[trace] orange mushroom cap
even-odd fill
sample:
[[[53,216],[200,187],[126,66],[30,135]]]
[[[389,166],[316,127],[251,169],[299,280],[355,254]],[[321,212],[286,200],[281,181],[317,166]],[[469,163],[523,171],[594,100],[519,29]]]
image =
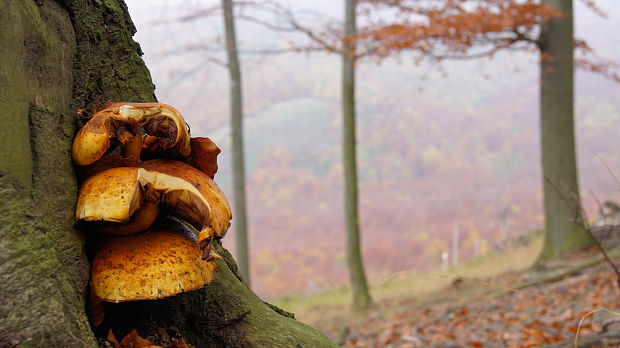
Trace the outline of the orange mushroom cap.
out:
[[[96,173],[84,181],[79,191],[76,213],[76,222],[100,222],[96,224],[90,224],[89,228],[98,233],[122,235],[140,232],[151,226],[160,210],[154,204],[160,206],[185,220],[199,230],[198,242],[205,258],[209,258],[209,249],[212,238],[222,238],[228,230],[232,216],[230,207],[223,193],[208,175],[189,165],[178,161],[162,160],[153,160],[139,163],[134,167],[122,167],[109,169]],[[122,223],[116,229],[112,223]]]
[[[73,144],[72,155],[75,164],[82,166],[91,165],[105,155],[115,141],[123,146],[139,133],[142,128],[149,137],[149,141],[142,145],[146,150],[156,152],[160,151],[173,150],[183,158],[188,158],[191,152],[189,131],[182,115],[173,107],[165,104],[157,103],[130,103],[123,102],[109,104],[91,118],[77,134]]]
[[[103,301],[112,302],[117,302],[158,299],[201,288],[212,281],[217,270],[217,266],[214,261],[201,259],[201,253],[195,246],[195,237],[192,233],[185,231],[167,229],[153,229],[143,234],[121,237],[107,237],[98,245],[92,261],[91,274],[91,291]]]
[[[222,238],[226,233],[230,225],[230,221],[232,217],[230,206],[224,194],[214,181],[208,175],[194,167],[185,163],[179,161],[161,160],[162,159],[142,162],[138,163],[136,167],[145,169],[151,172],[155,172],[176,177],[193,184],[202,195],[209,202],[211,215],[209,225],[213,230],[215,237]],[[189,221],[198,229],[206,228],[204,226],[199,226],[197,222]]]

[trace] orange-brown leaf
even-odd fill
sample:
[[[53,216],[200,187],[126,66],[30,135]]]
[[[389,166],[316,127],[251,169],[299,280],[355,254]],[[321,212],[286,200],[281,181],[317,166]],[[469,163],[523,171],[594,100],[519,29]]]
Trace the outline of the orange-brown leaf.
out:
[[[218,169],[217,158],[218,155],[221,151],[214,142],[207,138],[200,137],[190,138],[191,156],[190,164],[205,173],[213,180],[214,176]]]
[[[108,333],[108,335],[106,339],[108,342],[112,344],[113,348],[122,348],[121,344],[118,342],[111,328]]]
[[[129,333],[125,336],[121,342],[121,348],[141,348],[156,347],[153,342],[150,341],[139,336],[138,332],[134,329]]]

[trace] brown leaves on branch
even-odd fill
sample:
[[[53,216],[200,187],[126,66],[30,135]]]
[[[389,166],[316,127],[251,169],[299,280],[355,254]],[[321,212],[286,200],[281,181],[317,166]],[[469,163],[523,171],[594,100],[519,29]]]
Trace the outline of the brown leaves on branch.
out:
[[[607,14],[598,6],[594,0],[581,0],[581,1],[585,6],[598,15],[603,18],[607,18]]]
[[[596,56],[593,49],[589,46],[585,40],[576,39],[574,45],[576,53],[575,64],[577,68],[587,71],[599,74],[616,82],[620,83],[620,65],[615,62],[602,60]]]
[[[445,59],[472,59],[492,56],[501,50],[534,50],[539,42],[540,27],[545,21],[564,15],[550,6],[542,4],[537,0],[447,0],[437,1],[401,0],[358,0],[357,8],[359,28],[357,37],[345,37],[337,20],[314,13],[312,17],[306,18],[309,12],[298,8],[288,7],[276,0],[265,0],[261,1],[246,0],[234,2],[237,18],[242,21],[249,22],[279,33],[301,33],[308,40],[303,43],[291,43],[287,48],[241,51],[246,54],[270,55],[291,52],[324,52],[344,54],[343,47],[354,43],[353,57],[369,57],[386,58],[406,51],[417,52],[416,63],[426,59],[438,60]],[[600,74],[620,83],[620,69],[616,63],[598,60],[590,48],[587,57],[578,57],[575,61],[577,68]],[[218,6],[200,10],[178,20],[189,21],[218,14]],[[608,17],[594,0],[581,0],[582,4],[602,18]],[[576,49],[581,49],[584,42],[577,42]]]
[[[367,51],[380,57],[384,57],[404,51],[418,51],[436,58],[465,58],[470,54],[472,49],[485,48],[484,54],[491,54],[499,49],[511,48],[520,43],[535,43],[537,31],[542,22],[561,15],[554,8],[529,0],[524,2],[487,0],[473,2],[462,0],[455,0],[429,3],[410,0],[369,0],[365,3],[374,6],[387,6],[399,12],[401,18],[394,24],[372,23],[360,29],[359,44],[366,47]],[[401,14],[408,14],[404,18]]]
[[[564,15],[552,7],[533,0],[522,1],[506,0],[481,0],[477,1],[459,0],[451,0],[432,2],[424,2],[413,0],[366,0],[361,3],[374,9],[390,9],[397,12],[396,20],[387,24],[381,21],[372,22],[359,30],[357,45],[364,54],[383,58],[406,51],[413,51],[421,54],[418,58],[446,59],[462,59],[488,57],[499,51],[509,49],[524,49],[536,47],[541,25],[546,21]],[[620,83],[620,70],[618,64],[597,58],[592,50],[584,40],[575,40],[575,49],[578,56],[575,61],[576,67],[588,71],[600,74]],[[596,4],[594,0],[581,0],[587,7],[602,17],[606,14]],[[553,59],[545,56],[541,59]]]
[[[596,62],[589,60],[586,58],[577,58],[575,61],[575,65],[579,68],[583,70],[603,75],[603,76],[613,80],[614,81],[620,83],[620,67],[617,63],[611,62]]]

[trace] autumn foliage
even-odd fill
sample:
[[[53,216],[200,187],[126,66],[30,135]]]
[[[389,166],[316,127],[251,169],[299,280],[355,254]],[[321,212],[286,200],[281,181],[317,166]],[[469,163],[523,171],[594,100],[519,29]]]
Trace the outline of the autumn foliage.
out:
[[[516,1],[512,0],[457,0],[435,1],[397,0],[365,0],[361,3],[368,18],[368,23],[361,29],[357,39],[362,55],[384,58],[407,51],[415,51],[417,61],[424,59],[467,59],[492,56],[501,50],[535,50],[543,44],[538,36],[545,22],[555,17],[561,17],[567,15],[535,0]],[[576,53],[575,66],[584,70],[600,74],[620,83],[619,65],[615,62],[601,59],[588,44],[586,40],[576,39],[575,44]],[[388,23],[372,15],[375,11],[388,9],[397,19]],[[584,5],[603,18],[606,14],[591,0],[584,0]],[[553,57],[543,55],[541,59],[553,59]]]
[[[368,53],[384,57],[405,50],[420,51],[423,55],[443,58],[456,55],[490,54],[500,49],[515,47],[524,42],[533,42],[541,23],[553,17],[562,15],[551,7],[529,0],[524,2],[493,0],[476,1],[456,0],[429,2],[402,0],[366,0],[365,5],[376,7],[386,7],[398,12],[396,23],[372,22],[362,30],[359,39],[360,45],[365,47]],[[473,49],[483,49],[483,52],[471,51]]]
[[[360,198],[365,255],[373,255],[365,260],[372,282],[379,282],[394,272],[407,269],[439,268],[441,251],[449,250],[449,237],[452,219],[459,218],[462,234],[462,261],[473,255],[473,245],[479,238],[482,254],[499,241],[498,216],[504,208],[510,211],[510,236],[539,227],[544,219],[541,215],[536,98],[536,70],[523,55],[500,54],[499,50],[494,63],[480,70],[477,62],[465,62],[462,70],[446,63],[451,78],[441,79],[435,68],[410,66],[408,59],[416,54],[402,54],[399,66],[389,59],[377,67],[371,56],[360,60],[359,135]],[[253,286],[258,293],[271,298],[291,294],[311,293],[343,284],[346,279],[340,193],[342,189],[339,142],[337,66],[324,60],[310,61],[306,55],[273,56],[266,59],[271,64],[250,64],[245,77],[248,154],[248,195],[250,210]],[[577,85],[580,141],[581,177],[585,190],[592,190],[602,198],[617,199],[616,190],[610,188],[610,177],[590,154],[597,153],[611,163],[618,161],[617,142],[608,133],[617,126],[615,95],[617,91],[604,81],[588,75],[584,84]],[[184,109],[211,115],[192,121],[193,131],[202,134],[226,124],[227,107],[225,91],[221,87],[225,81],[213,69],[184,80],[177,88],[159,92],[162,97],[179,99]],[[405,4],[405,1],[379,2],[362,1],[360,5],[360,30],[379,29],[381,24],[405,25],[414,20],[412,12],[404,12],[391,23],[374,16],[375,10],[399,12],[392,4]],[[280,14],[292,20],[294,25],[333,23],[329,28],[310,27],[325,43],[337,50],[340,25],[328,18],[324,21],[304,22],[303,14],[282,10]],[[198,107],[192,93],[202,87],[206,88],[215,101]],[[229,158],[221,159],[220,181],[230,177]],[[285,19],[268,23],[287,32],[294,29]],[[535,51],[535,43],[523,42],[512,47]],[[375,43],[360,41],[359,54],[365,54],[366,47]],[[409,3],[436,5],[444,1],[409,1]],[[584,203],[590,210],[596,207],[587,194]],[[324,48],[316,42],[306,46],[313,51]],[[242,13],[246,20],[257,12],[247,10]],[[494,8],[512,1],[495,1]],[[514,34],[506,30],[504,38],[515,38]],[[231,195],[230,184],[224,183],[225,191]],[[224,142],[222,156],[230,152]],[[471,1],[477,4],[492,3],[488,1]],[[533,26],[527,33],[538,34]],[[234,248],[232,239],[224,244]],[[422,24],[425,15],[416,15]]]
[[[614,275],[604,263],[581,271],[584,273],[552,282],[542,282],[530,287],[510,291],[506,285],[520,282],[524,274],[514,273],[495,278],[488,283],[476,281],[461,281],[433,295],[432,306],[421,306],[413,300],[396,299],[382,303],[382,313],[374,313],[362,322],[349,324],[343,337],[341,328],[320,322],[316,324],[337,338],[340,333],[343,347],[382,347],[391,346],[403,348],[436,347],[505,347],[513,348],[530,347],[605,347],[617,342],[619,335],[617,331],[620,322],[616,308],[618,294]],[[464,294],[477,294],[472,298],[463,301]]]

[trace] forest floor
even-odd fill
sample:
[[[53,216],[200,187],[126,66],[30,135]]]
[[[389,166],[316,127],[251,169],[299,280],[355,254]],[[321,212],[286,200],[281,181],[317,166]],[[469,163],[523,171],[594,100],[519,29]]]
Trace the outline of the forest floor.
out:
[[[397,348],[444,347],[615,347],[620,340],[620,291],[616,274],[597,249],[591,249],[572,254],[569,258],[543,265],[534,265],[531,261],[540,249],[541,240],[534,238],[529,244],[518,246],[500,254],[491,255],[445,272],[400,274],[371,288],[376,303],[365,318],[356,317],[347,310],[346,291],[334,291],[301,299],[288,299],[276,303],[286,309],[296,311],[298,318],[320,329],[341,345],[347,347],[392,347]],[[620,253],[617,249],[610,252],[613,260],[620,263]]]

